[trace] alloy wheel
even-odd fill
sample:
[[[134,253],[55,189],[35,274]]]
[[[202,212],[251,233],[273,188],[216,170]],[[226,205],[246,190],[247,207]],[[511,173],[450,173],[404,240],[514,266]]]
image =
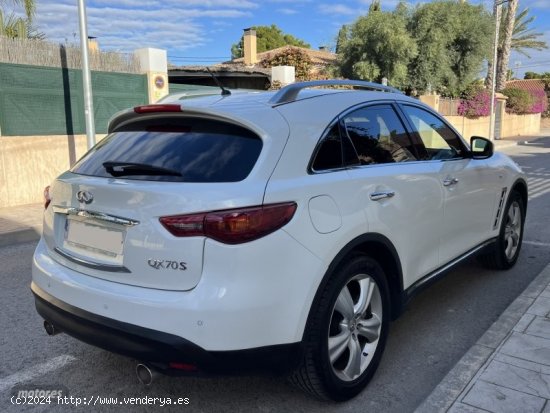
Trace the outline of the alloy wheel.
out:
[[[514,201],[510,206],[506,217],[506,221],[504,233],[504,251],[507,259],[512,260],[518,249],[520,241],[522,225],[521,209],[518,202]]]
[[[344,381],[352,381],[359,377],[367,368],[373,357],[377,347],[380,336],[382,320],[382,298],[378,287],[373,278],[366,274],[359,274],[349,280],[339,293],[332,312],[328,338],[328,348],[330,364],[336,376]]]

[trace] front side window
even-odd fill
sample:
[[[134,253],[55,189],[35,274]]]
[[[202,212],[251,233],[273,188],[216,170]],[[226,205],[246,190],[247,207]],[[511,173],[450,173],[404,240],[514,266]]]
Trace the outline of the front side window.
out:
[[[345,138],[349,139],[355,150],[356,162],[346,162],[350,164],[368,165],[412,161],[417,160],[412,143],[403,125],[391,105],[378,105],[359,109],[344,116],[342,120],[342,127],[346,134]]]
[[[402,106],[404,112],[408,116],[426,151],[425,159],[430,160],[440,160],[462,158],[464,151],[464,147],[459,137],[440,119],[426,110],[414,106],[406,105]]]

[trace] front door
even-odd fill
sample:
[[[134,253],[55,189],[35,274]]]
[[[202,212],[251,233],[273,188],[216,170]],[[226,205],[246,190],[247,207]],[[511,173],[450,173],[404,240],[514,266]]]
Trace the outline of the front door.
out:
[[[414,105],[401,105],[417,136],[422,142],[425,151],[423,156],[437,168],[441,187],[444,194],[444,210],[440,244],[440,266],[474,248],[487,239],[493,223],[492,219],[498,188],[495,184],[497,171],[488,168],[486,160],[471,159],[468,150],[458,135],[440,118],[436,114]]]

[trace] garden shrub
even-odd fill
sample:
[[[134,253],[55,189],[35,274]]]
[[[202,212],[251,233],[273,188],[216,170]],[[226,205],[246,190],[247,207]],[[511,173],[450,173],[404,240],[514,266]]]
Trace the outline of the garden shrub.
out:
[[[276,54],[268,56],[268,57],[261,61],[260,65],[263,67],[268,68],[276,66],[295,66],[295,74],[296,80],[300,81],[309,80],[312,63],[311,58],[302,50],[297,48],[287,47],[286,49]]]
[[[525,90],[521,89],[513,88],[506,88],[502,90],[503,94],[508,97],[506,104],[506,112],[514,114],[526,114],[533,113],[532,111],[535,104],[535,99],[533,95],[529,92]]]

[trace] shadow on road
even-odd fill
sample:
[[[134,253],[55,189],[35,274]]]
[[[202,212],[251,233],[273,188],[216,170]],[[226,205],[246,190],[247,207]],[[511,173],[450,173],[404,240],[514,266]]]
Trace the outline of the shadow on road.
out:
[[[520,146],[529,146],[541,148],[550,148],[550,137],[542,137],[534,139],[525,142],[521,142],[517,144]]]
[[[21,243],[26,242],[35,241],[40,238],[40,234],[37,228],[26,225],[19,221],[0,216],[0,247]]]

